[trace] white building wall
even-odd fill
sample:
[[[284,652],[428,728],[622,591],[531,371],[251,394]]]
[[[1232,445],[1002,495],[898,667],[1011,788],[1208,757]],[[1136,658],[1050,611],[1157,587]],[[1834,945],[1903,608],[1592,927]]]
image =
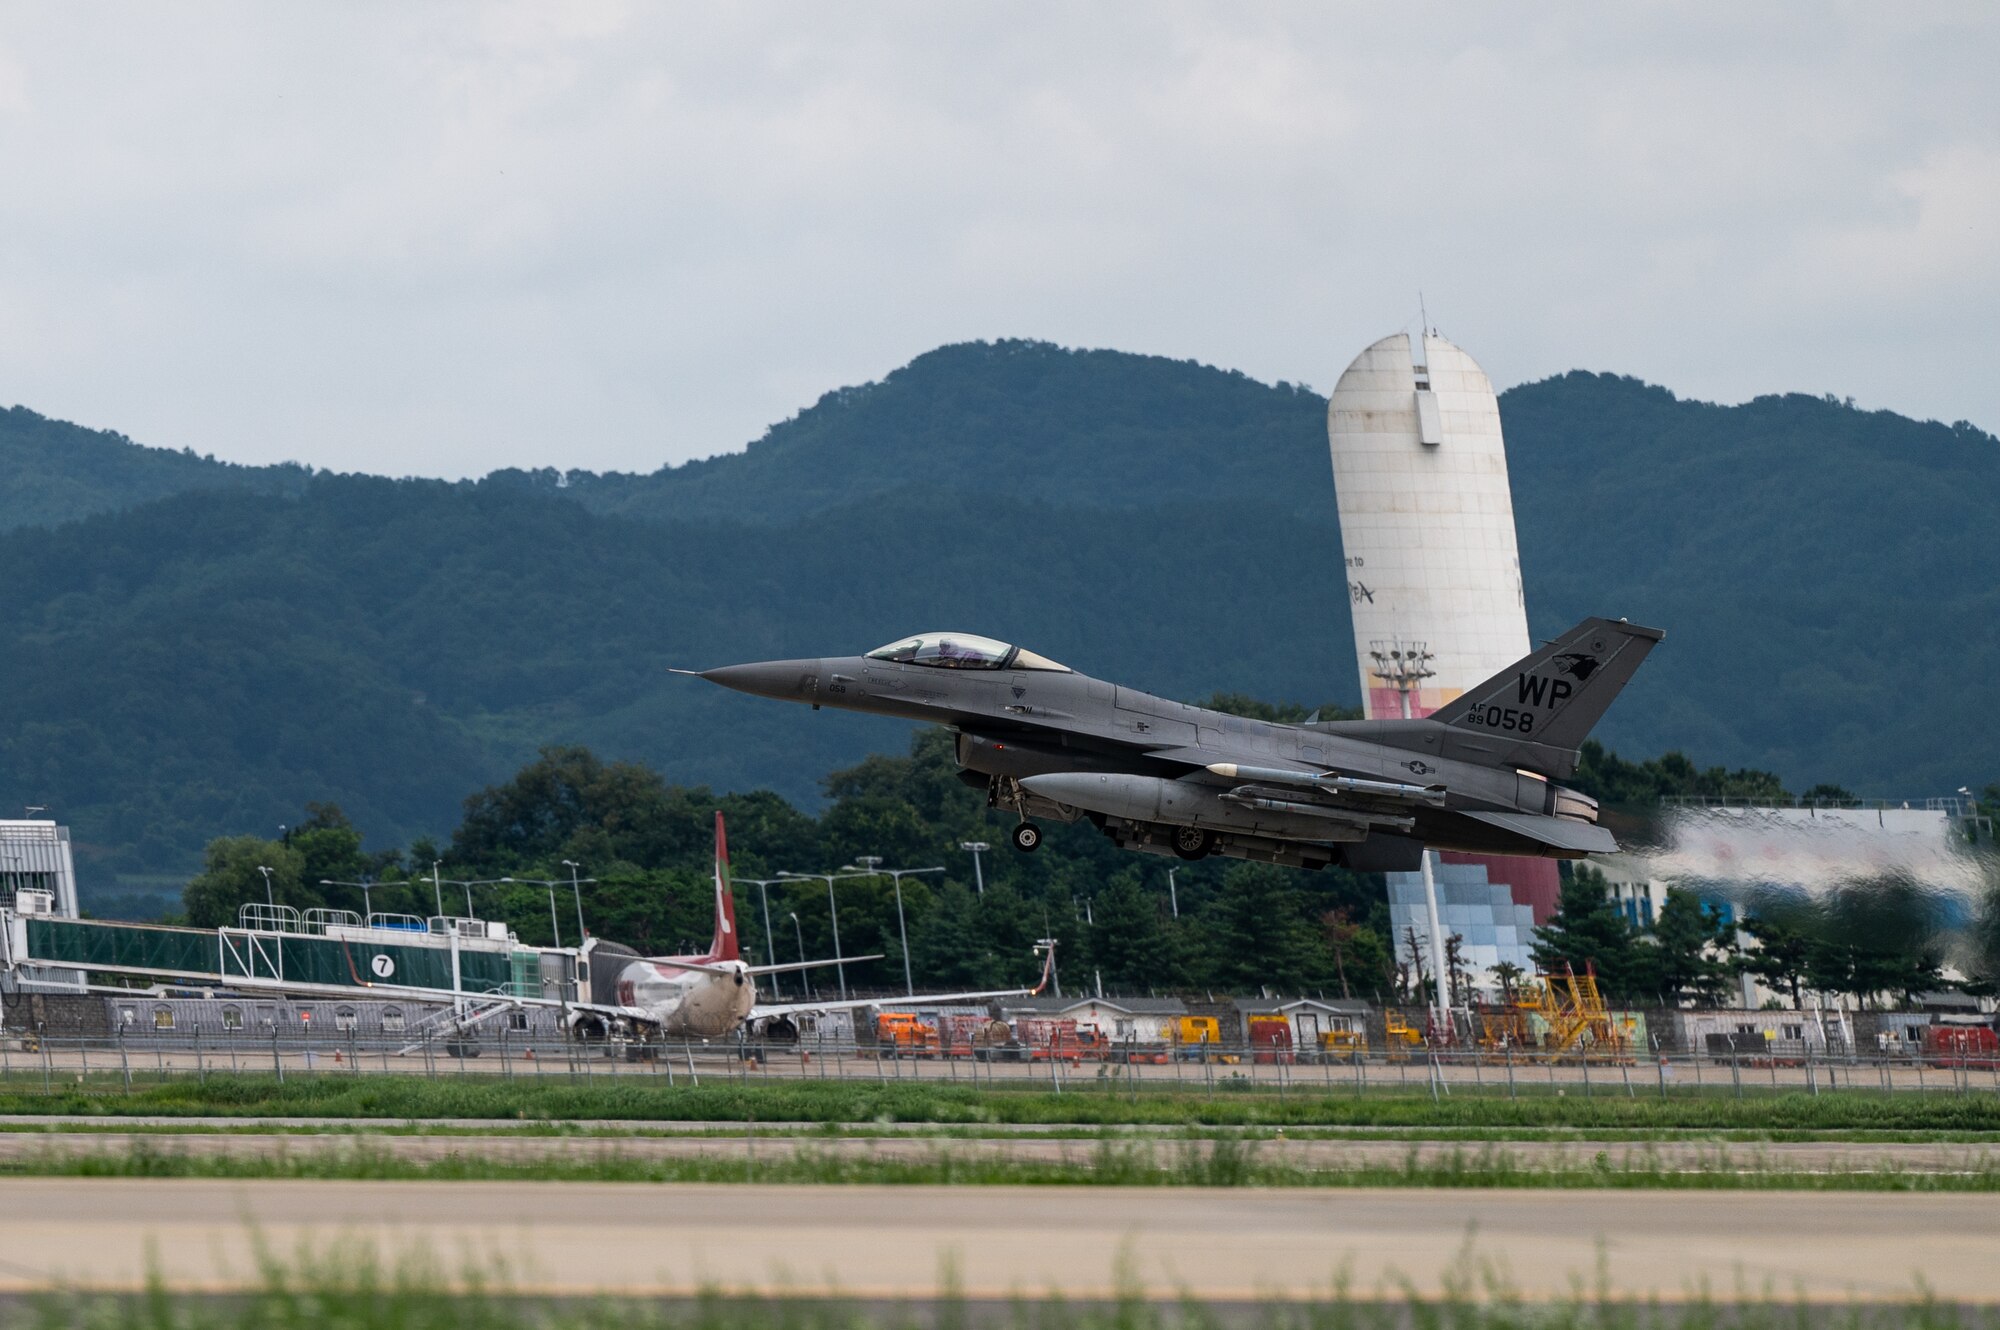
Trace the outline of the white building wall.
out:
[[[76,919],[80,914],[78,890],[68,829],[52,820],[0,820],[0,907],[18,908],[17,893],[24,890],[50,892],[57,917]],[[0,983],[0,990],[11,991],[18,987],[48,991],[82,991],[86,984],[84,971],[53,968],[23,968]]]

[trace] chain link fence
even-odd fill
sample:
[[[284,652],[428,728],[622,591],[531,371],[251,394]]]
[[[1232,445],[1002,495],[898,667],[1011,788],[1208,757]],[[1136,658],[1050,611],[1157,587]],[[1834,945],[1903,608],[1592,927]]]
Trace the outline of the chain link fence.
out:
[[[2000,1094],[2000,1057],[1903,1052],[1866,1057],[1806,1048],[1796,1056],[1649,1054],[1554,1058],[1527,1051],[1424,1048],[1328,1055],[1233,1043],[1170,1048],[1135,1042],[1076,1051],[1014,1045],[945,1054],[808,1034],[796,1041],[584,1041],[502,1027],[428,1031],[422,1037],[364,1034],[357,1029],[80,1037],[11,1032],[0,1043],[0,1085],[12,1093],[108,1093],[225,1075],[273,1078],[395,1076],[690,1085],[714,1081],[784,1083],[812,1080],[932,1083],[1064,1093],[1333,1095],[1735,1097],[1789,1093]]]

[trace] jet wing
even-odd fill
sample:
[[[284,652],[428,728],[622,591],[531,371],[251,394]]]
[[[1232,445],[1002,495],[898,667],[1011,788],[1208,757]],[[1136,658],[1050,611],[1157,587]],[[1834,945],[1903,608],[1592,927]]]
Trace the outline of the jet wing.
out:
[[[1052,977],[1054,964],[1054,944],[1048,941],[1043,975],[1034,987],[936,994],[932,993],[875,998],[781,1004],[759,1004],[753,1007],[746,1020],[785,1015],[859,1009],[867,1007],[978,1001],[986,999],[1037,995],[1048,985]]]
[[[834,960],[819,960],[784,963],[747,967],[745,973],[752,975],[757,975],[790,972],[845,964],[850,961],[859,962],[883,959],[885,954],[875,953],[855,956],[844,956]]]
[[[1041,991],[1038,987],[1032,988],[937,994],[925,994],[783,1004],[757,1004],[746,1019],[753,1020],[767,1017],[807,1013],[817,1013],[885,1006],[904,1007],[914,1004],[938,1004],[1020,996],[1033,996]]]
[[[883,959],[884,953],[844,956],[835,959],[806,961],[759,966],[755,965],[743,966],[709,963],[671,956],[643,957],[644,961],[667,968],[683,970],[716,976],[730,976],[740,972],[751,976],[841,965],[850,962],[860,962]]]
[[[1566,818],[1515,812],[1464,811],[1462,815],[1559,849],[1583,853],[1611,853],[1620,849],[1615,838],[1605,827]]]

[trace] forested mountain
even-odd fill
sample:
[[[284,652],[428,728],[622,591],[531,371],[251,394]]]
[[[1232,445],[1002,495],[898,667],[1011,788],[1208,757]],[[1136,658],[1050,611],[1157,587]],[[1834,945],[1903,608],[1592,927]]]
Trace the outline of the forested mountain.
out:
[[[309,473],[302,465],[257,467],[218,462],[211,457],[137,445],[123,435],[49,419],[21,406],[0,410],[0,531],[21,526],[47,526],[96,513],[121,510],[150,500],[195,489],[244,489],[267,494],[296,493]]]
[[[868,648],[906,631],[952,625],[1017,639],[1084,669],[1182,698],[1231,689],[1274,700],[1355,701],[1357,692],[1320,398],[1191,364],[1026,343],[944,347],[874,385],[832,393],[740,454],[636,477],[504,472],[472,485],[226,467],[11,411],[1,430],[0,556],[9,644],[0,664],[0,804],[48,804],[70,822],[96,871],[183,872],[215,833],[274,830],[308,800],[334,800],[384,843],[449,829],[464,791],[503,776],[548,742],[579,742],[685,780],[814,800],[822,774],[867,752],[904,748],[903,726],[759,702],[664,674],[667,666]],[[1774,769],[1799,789],[1825,779],[1870,794],[1921,796],[1993,779],[2000,721],[1959,699],[2000,668],[1990,547],[2000,511],[1992,436],[1795,395],[1718,408],[1625,378],[1577,373],[1511,390],[1502,399],[1533,630],[1547,636],[1587,613],[1625,614],[1670,634],[1600,734],[1635,757],[1681,747],[1709,762]],[[1929,684],[1918,663],[1975,685]]]

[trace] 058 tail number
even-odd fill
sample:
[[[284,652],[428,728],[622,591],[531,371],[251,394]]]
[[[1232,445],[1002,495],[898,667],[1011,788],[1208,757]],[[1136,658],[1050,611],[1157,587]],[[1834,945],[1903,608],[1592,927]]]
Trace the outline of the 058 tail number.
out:
[[[1521,733],[1532,733],[1534,717],[1532,712],[1486,704],[1475,704],[1469,709],[1468,720],[1473,724],[1482,724],[1488,727]]]

